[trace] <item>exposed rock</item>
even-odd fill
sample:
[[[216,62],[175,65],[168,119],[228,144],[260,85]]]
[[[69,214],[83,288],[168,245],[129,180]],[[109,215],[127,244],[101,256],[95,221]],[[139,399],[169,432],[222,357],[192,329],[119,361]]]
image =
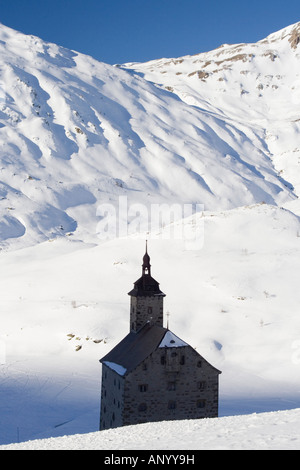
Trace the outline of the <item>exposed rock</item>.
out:
[[[197,70],[199,71],[195,71],[187,75],[190,77],[195,75],[196,73],[198,76],[198,78],[204,81],[205,79],[209,77],[209,73],[206,73],[208,72]]]
[[[298,23],[298,24],[292,31],[290,35],[289,41],[292,49],[296,49],[298,45],[300,42],[300,23]]]
[[[223,63],[229,61],[235,62],[236,61],[241,61],[246,62],[254,57],[254,54],[238,54],[232,57],[227,58],[221,61],[216,61],[216,63],[218,66]]]

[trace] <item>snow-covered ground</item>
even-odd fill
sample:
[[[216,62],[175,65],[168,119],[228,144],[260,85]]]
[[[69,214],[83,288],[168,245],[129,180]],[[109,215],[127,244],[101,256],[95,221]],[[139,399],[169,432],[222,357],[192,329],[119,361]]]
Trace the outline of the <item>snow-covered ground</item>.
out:
[[[299,448],[300,368],[300,305],[299,106],[299,51],[289,41],[298,27],[294,25],[254,45],[241,45],[237,60],[232,45],[202,56],[166,63],[158,73],[160,63],[113,67],[77,53],[0,26],[1,95],[0,100],[0,263],[0,445],[42,439],[26,446],[130,448],[137,438],[137,448],[237,448]],[[193,346],[222,373],[220,380],[220,419],[146,425],[98,433],[101,368],[99,361],[129,330],[129,300],[127,294],[140,272],[147,237],[153,274],[166,294],[165,307],[172,332]],[[149,210],[156,204],[202,204],[204,211],[173,223],[153,224]],[[210,70],[206,79],[191,66],[200,68]],[[114,233],[116,219],[123,229]],[[112,231],[106,240],[105,222]],[[55,441],[45,438],[74,435]],[[103,213],[105,207],[112,210],[109,217]],[[184,235],[176,238],[178,225]],[[228,61],[222,64],[219,54]],[[198,244],[191,243],[193,234]]]
[[[211,419],[140,424],[135,426],[79,435],[66,436],[58,438],[43,439],[5,446],[0,446],[0,450],[105,450],[105,457],[112,459],[113,455],[107,451],[126,450],[158,450],[165,451],[172,450],[175,457],[179,463],[185,457],[179,457],[182,450],[299,450],[300,446],[299,427],[300,409],[288,411],[281,411],[270,413],[253,414],[245,416],[236,416]],[[135,464],[142,463],[138,460],[145,458],[143,454],[133,452],[132,456],[138,459]],[[155,458],[151,454],[148,458],[152,464]],[[192,451],[189,455],[191,464],[193,456]],[[117,463],[118,454],[115,457]]]
[[[300,407],[299,385],[300,381],[299,300],[299,219],[288,211],[264,204],[216,214],[208,213],[204,217],[204,246],[200,251],[185,250],[184,240],[149,240],[153,274],[166,294],[165,312],[170,312],[169,320],[172,331],[194,347],[222,372],[220,380],[220,416],[289,409]],[[36,438],[97,431],[99,422],[100,366],[98,360],[112,348],[129,330],[129,300],[127,293],[139,276],[144,244],[143,240],[133,238],[117,239],[92,247],[62,239],[46,242],[34,247],[3,253],[0,279],[2,320],[5,325],[1,338],[6,350],[5,360],[1,367],[0,409],[1,415],[1,442],[8,443]]]

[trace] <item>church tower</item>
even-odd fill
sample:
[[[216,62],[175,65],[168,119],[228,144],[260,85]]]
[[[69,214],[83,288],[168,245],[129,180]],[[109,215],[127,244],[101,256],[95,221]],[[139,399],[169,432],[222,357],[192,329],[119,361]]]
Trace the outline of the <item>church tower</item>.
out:
[[[160,289],[159,284],[151,275],[151,266],[146,244],[146,252],[143,258],[142,269],[142,275],[134,284],[134,288],[129,292],[130,300],[130,331],[116,346],[101,359],[102,371],[100,430],[141,423],[168,420],[207,418],[218,416],[218,377],[221,372],[210,364],[198,352],[163,325],[163,303],[165,295]]]
[[[136,332],[148,322],[152,324],[155,324],[163,327],[163,299],[166,295],[159,289],[159,284],[151,275],[151,270],[150,257],[147,251],[147,241],[146,243],[146,252],[143,258],[142,271],[142,275],[134,284],[134,288],[127,294],[131,297],[130,308],[130,331],[134,331]]]

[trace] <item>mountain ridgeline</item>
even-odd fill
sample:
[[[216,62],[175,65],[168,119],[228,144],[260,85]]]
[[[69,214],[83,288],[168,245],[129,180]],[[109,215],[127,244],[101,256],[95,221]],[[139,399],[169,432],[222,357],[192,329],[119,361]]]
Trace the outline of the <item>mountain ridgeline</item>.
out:
[[[102,63],[90,57],[18,32],[0,24],[0,244],[3,249],[32,245],[53,238],[72,235],[73,239],[96,240],[97,208],[103,202],[117,203],[119,196],[127,196],[128,200],[148,205],[152,203],[198,203],[204,205],[204,210],[224,210],[262,202],[291,208],[300,192],[299,169],[300,155],[299,136],[300,122],[299,105],[300,99],[299,54],[300,22],[274,34],[254,44],[224,45],[214,51],[175,59],[162,59],[142,64],[135,63],[113,66]]]

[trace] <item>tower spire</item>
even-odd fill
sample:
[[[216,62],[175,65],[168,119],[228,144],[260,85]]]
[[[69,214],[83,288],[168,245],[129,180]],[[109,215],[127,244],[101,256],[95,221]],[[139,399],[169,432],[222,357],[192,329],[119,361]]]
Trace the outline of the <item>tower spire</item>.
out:
[[[147,248],[147,243],[148,241],[146,239],[146,250],[145,254],[143,258],[142,272],[143,276],[147,275],[151,276],[151,271],[150,256],[148,255]]]
[[[147,240],[146,243],[146,250],[143,257],[142,270],[142,275],[134,284],[134,288],[128,293],[131,297],[130,306],[130,331],[137,331],[147,323],[150,321],[156,325],[163,326],[163,299],[165,295],[160,289],[159,284],[151,275],[151,269],[150,258],[148,251]]]

